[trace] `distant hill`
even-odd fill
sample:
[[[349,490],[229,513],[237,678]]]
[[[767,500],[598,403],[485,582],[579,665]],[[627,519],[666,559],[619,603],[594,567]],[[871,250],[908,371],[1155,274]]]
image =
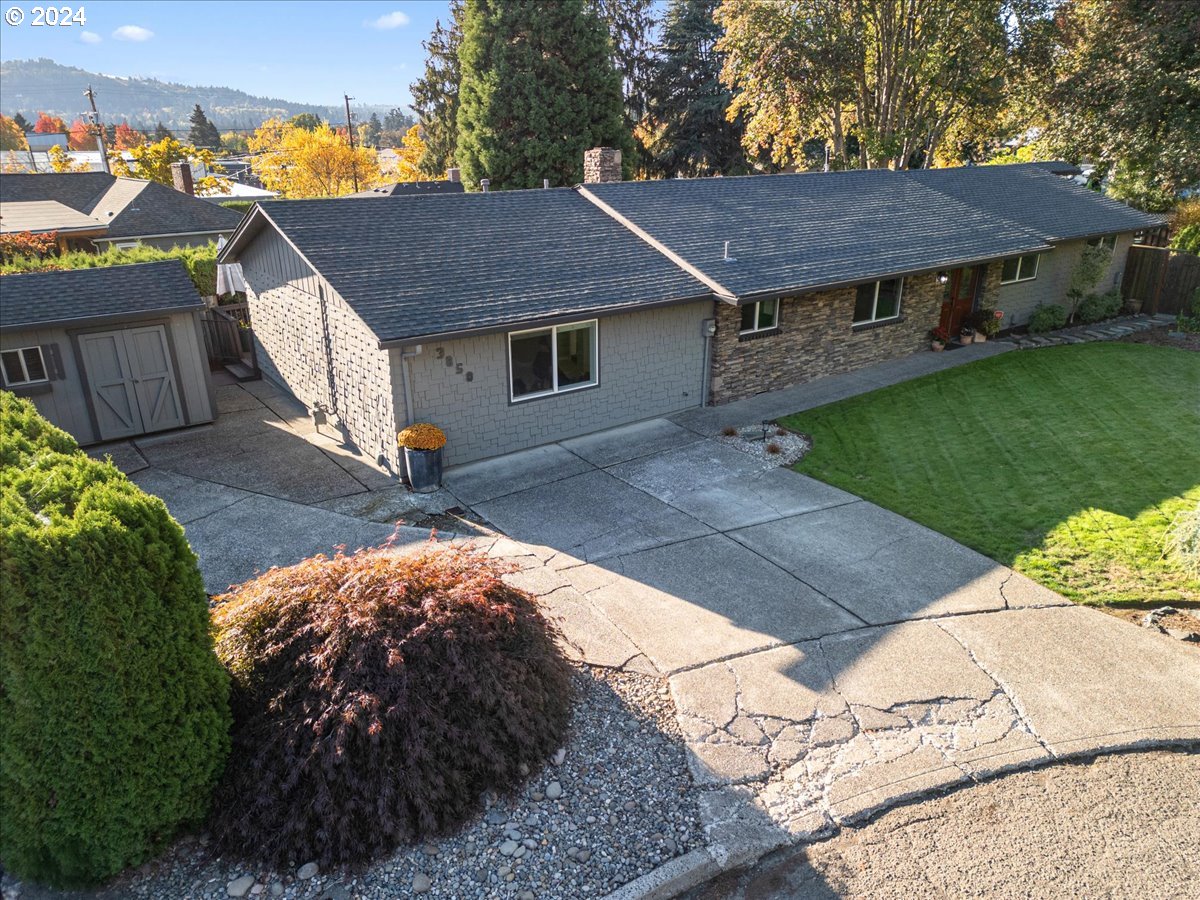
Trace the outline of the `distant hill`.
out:
[[[253,128],[272,116],[288,117],[308,111],[336,124],[345,120],[344,107],[308,104],[251,95],[239,90],[214,86],[192,86],[144,78],[105,75],[59,64],[47,58],[34,59],[0,62],[0,112],[9,116],[21,111],[31,123],[40,110],[63,118],[69,123],[87,107],[83,92],[89,84],[93,86],[103,121],[110,123],[126,120],[135,126],[153,127],[158,120],[172,130],[188,128],[188,116],[198,102],[218,129]],[[383,116],[388,110],[387,106],[353,105],[356,116],[364,120],[374,111]]]

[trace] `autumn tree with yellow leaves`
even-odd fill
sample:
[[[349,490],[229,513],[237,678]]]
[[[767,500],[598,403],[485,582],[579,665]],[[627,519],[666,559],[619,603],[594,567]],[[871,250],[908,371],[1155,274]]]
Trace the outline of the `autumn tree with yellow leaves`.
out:
[[[247,144],[253,156],[252,169],[267,189],[276,191],[284,198],[312,198],[341,196],[354,192],[355,188],[362,190],[372,187],[382,181],[375,150],[361,147],[351,148],[345,132],[334,130],[324,123],[310,130],[276,119],[270,119],[258,128]]]
[[[177,162],[199,163],[210,174],[193,179],[197,194],[223,194],[229,191],[228,183],[222,179],[215,177],[213,173],[219,174],[222,170],[217,164],[213,151],[184,144],[172,137],[166,137],[159,141],[132,147],[119,152],[110,152],[109,158],[113,175],[154,181],[170,186],[174,185],[171,164]],[[131,158],[125,159],[125,153]]]

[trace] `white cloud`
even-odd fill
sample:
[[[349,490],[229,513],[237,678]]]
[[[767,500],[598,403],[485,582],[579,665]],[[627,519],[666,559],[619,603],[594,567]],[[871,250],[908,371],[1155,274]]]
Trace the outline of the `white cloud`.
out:
[[[410,19],[403,11],[394,11],[381,16],[375,20],[364,23],[366,26],[379,30],[389,30],[404,26],[409,24]]]
[[[115,30],[112,36],[118,40],[134,42],[143,42],[148,40],[154,36],[153,32],[143,27],[135,25],[123,25]]]
[[[97,33],[89,31],[82,31],[80,35],[80,41],[89,44],[97,44],[102,41],[102,37]]]

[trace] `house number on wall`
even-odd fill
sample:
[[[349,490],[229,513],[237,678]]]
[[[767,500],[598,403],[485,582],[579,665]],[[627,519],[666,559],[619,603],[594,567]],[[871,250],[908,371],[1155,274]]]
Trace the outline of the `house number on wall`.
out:
[[[473,382],[473,372],[469,371],[464,372],[464,363],[455,363],[452,356],[446,354],[443,347],[435,347],[436,358],[440,359],[444,359],[447,368],[453,368],[456,374],[463,375],[468,383]]]

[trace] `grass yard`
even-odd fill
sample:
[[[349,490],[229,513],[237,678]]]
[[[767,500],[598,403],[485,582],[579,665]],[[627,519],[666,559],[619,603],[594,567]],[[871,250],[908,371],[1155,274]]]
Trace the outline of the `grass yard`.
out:
[[[1163,538],[1174,516],[1200,501],[1200,353],[1128,343],[1096,343],[1008,353],[785,418],[785,426],[814,436],[813,450],[795,468],[917,521],[1014,568],[1077,602],[1150,607],[1166,604],[1200,607],[1200,585],[1163,556]]]

